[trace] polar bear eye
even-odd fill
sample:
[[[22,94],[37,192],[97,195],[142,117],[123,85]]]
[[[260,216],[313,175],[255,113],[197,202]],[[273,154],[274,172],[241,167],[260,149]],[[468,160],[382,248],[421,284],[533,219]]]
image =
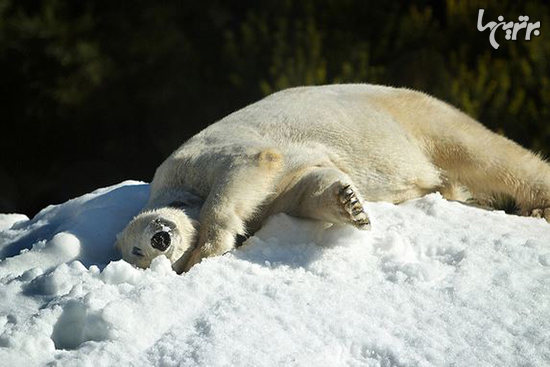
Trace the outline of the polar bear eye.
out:
[[[169,233],[165,231],[162,231],[155,233],[151,239],[151,246],[156,249],[160,251],[165,251],[169,247],[171,242],[171,238]]]
[[[144,256],[142,250],[138,247],[134,246],[132,250],[132,254],[139,257],[143,257]]]

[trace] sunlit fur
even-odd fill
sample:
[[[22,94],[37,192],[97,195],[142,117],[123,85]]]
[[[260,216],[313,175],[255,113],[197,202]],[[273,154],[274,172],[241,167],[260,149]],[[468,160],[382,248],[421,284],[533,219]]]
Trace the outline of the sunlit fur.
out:
[[[157,170],[151,186],[151,196],[146,210],[165,207],[174,201],[181,201],[196,212],[168,209],[157,209],[143,213],[131,222],[122,235],[119,244],[125,259],[140,266],[147,266],[151,258],[159,254],[149,244],[152,233],[147,224],[154,218],[168,218],[175,223],[179,237],[166,253],[174,264],[179,258],[179,269],[188,269],[203,258],[222,254],[234,247],[236,235],[255,232],[269,215],[280,212],[340,224],[349,223],[349,217],[341,214],[341,204],[331,190],[340,182],[352,185],[364,200],[397,203],[436,191],[453,200],[474,200],[479,203],[490,205],[496,197],[512,197],[518,206],[520,214],[550,217],[550,166],[539,157],[502,136],[494,133],[456,108],[423,93],[410,90],[364,84],[293,88],[273,94],[228,116],[199,133],[176,150]],[[136,244],[143,247],[147,259],[137,259],[127,253]],[[198,220],[198,232],[195,237],[194,226],[188,217]]]

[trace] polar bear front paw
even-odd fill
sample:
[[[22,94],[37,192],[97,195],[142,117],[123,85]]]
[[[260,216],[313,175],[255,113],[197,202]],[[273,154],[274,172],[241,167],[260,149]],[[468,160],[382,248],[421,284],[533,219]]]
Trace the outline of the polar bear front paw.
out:
[[[361,198],[356,189],[353,188],[351,184],[340,183],[338,193],[338,199],[342,206],[342,215],[347,218],[349,218],[350,223],[360,229],[367,230],[371,227],[369,218],[363,207]]]

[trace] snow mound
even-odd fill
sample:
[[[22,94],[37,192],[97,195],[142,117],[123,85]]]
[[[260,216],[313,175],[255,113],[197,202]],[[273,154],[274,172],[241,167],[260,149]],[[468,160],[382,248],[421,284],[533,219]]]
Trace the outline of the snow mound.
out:
[[[8,366],[60,365],[67,366],[109,366],[117,364],[139,366],[337,366],[548,365],[550,361],[550,226],[541,219],[525,218],[477,209],[444,200],[438,193],[397,206],[386,203],[365,204],[373,223],[373,231],[364,232],[348,226],[328,226],[322,223],[277,214],[241,248],[224,256],[205,260],[183,276],[174,274],[166,257],[155,258],[150,269],[140,270],[122,261],[113,247],[116,235],[147,201],[148,185],[136,182],[125,182],[43,210],[32,220],[20,215],[0,215],[0,364]]]

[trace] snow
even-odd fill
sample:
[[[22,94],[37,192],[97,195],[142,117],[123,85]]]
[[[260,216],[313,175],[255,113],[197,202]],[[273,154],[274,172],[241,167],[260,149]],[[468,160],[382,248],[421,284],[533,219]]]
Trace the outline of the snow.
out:
[[[0,231],[3,231],[11,228],[15,223],[23,221],[28,221],[29,219],[26,215],[18,214],[0,214]]]
[[[173,273],[166,257],[155,258],[150,269],[140,270],[122,261],[113,247],[116,235],[147,201],[148,184],[128,181],[69,201],[60,205],[47,207],[31,220],[14,214],[0,216],[0,365],[13,366],[61,365],[66,366],[104,366],[121,365],[144,366],[393,366],[550,365],[550,225],[540,219],[518,217],[448,202],[436,193],[398,206],[386,203],[365,203],[373,224],[372,231],[361,231],[348,226],[339,227],[279,214],[273,217],[241,248],[225,256],[207,259],[182,276]]]

